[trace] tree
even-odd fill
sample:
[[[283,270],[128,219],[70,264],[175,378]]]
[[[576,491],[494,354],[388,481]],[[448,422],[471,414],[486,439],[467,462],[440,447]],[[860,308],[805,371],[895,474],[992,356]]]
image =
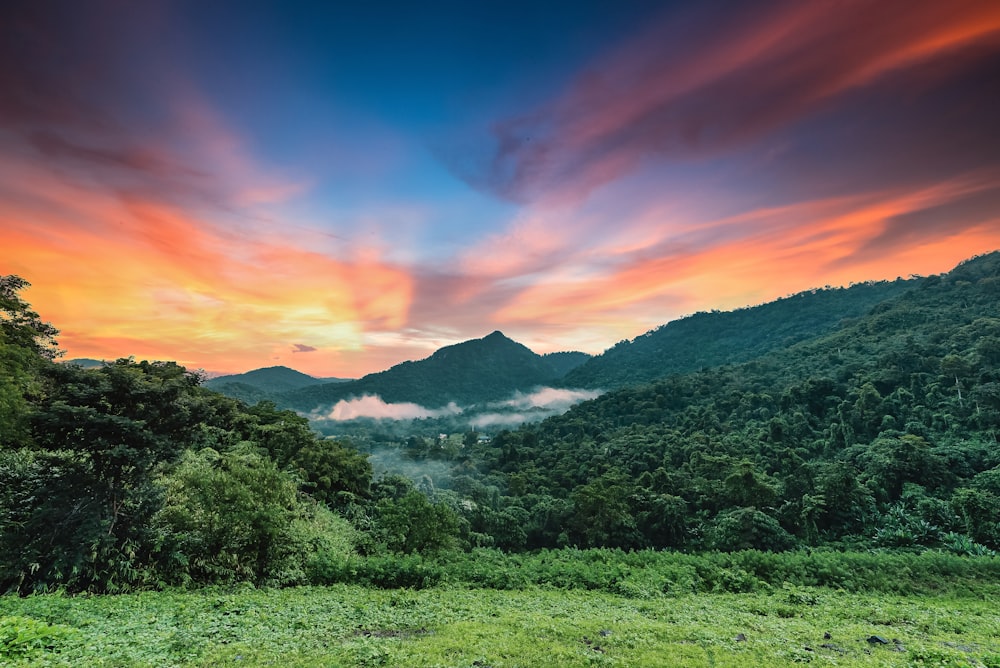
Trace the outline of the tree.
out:
[[[459,518],[453,510],[443,503],[432,503],[423,493],[416,489],[412,489],[399,499],[384,498],[377,503],[377,531],[388,549],[395,552],[408,553],[420,552],[425,553],[435,552],[456,546],[459,529]]]
[[[0,448],[24,445],[28,440],[27,415],[29,411],[29,395],[36,393],[39,387],[39,375],[43,366],[58,355],[55,338],[58,333],[53,326],[42,321],[38,315],[20,295],[30,284],[20,277],[13,275],[0,276]]]
[[[764,475],[759,472],[751,461],[745,459],[733,467],[733,471],[724,481],[726,492],[732,506],[745,507],[754,507],[760,509],[773,506],[778,497],[775,485],[769,482]]]
[[[773,518],[753,508],[739,508],[722,514],[716,519],[710,533],[712,548],[724,551],[736,551],[752,549],[770,551],[782,551],[792,549],[795,545],[795,539]]]
[[[314,438],[294,455],[291,463],[293,468],[303,480],[303,489],[313,497],[331,507],[335,507],[367,497],[373,468],[365,456],[337,441],[329,439],[322,440]]]
[[[636,490],[633,483],[621,471],[612,471],[575,489],[571,495],[574,505],[573,529],[580,538],[582,544],[587,546],[636,547],[640,539],[630,501]]]
[[[164,490],[165,502],[153,521],[161,532],[163,545],[157,557],[159,570],[168,581],[179,584],[195,583],[200,584],[246,581],[262,584],[294,584],[303,581],[309,546],[303,545],[296,527],[310,519],[309,507],[299,498],[293,478],[278,470],[274,463],[247,444],[230,452],[220,453],[207,448],[197,452],[187,451],[174,469],[157,480]]]
[[[0,276],[0,329],[3,333],[3,339],[9,344],[22,347],[33,351],[45,359],[54,360],[60,353],[55,338],[58,334],[58,330],[50,324],[42,321],[40,317],[21,297],[19,293],[29,287],[30,283],[15,275]]]
[[[37,383],[37,375],[33,370],[35,354],[31,350],[5,343],[5,332],[0,331],[0,450],[26,445],[28,440],[27,415],[29,411],[29,404],[26,397],[32,386]]]
[[[108,515],[106,494],[98,487],[90,461],[71,451],[38,452],[21,449],[0,453],[0,591],[16,591],[22,594],[47,591],[60,586],[70,592],[85,591],[115,592],[127,590],[145,584],[150,546],[155,542],[146,523],[113,525]],[[157,501],[155,491],[148,487],[128,495],[119,509],[137,519],[150,517]]]
[[[930,446],[922,437],[907,434],[902,436],[879,437],[868,446],[859,451],[858,460],[862,463],[865,476],[882,500],[890,502],[899,499],[904,484],[910,482],[922,485],[930,489],[940,486],[947,480],[948,475],[940,456],[931,450]]]

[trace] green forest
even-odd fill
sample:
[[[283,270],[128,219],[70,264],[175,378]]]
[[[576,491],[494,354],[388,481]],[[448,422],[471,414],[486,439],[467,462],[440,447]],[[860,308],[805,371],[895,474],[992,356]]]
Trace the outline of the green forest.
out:
[[[945,275],[806,293],[773,303],[751,322],[744,313],[694,316],[684,345],[665,340],[650,353],[653,331],[570,370],[590,386],[613,389],[558,416],[484,438],[472,431],[443,441],[417,422],[409,435],[363,432],[353,439],[324,437],[300,414],[264,401],[251,405],[203,387],[203,377],[171,362],[124,359],[92,368],[59,362],[58,333],[23,298],[28,283],[18,276],[0,276],[0,592],[107,592],[238,583],[275,586],[344,583],[418,587],[457,577],[474,580],[496,571],[544,581],[553,575],[531,560],[552,550],[613,550],[614,554],[697,553],[724,555],[774,553],[994,555],[1000,544],[1000,253],[971,259]],[[736,571],[758,576],[785,568],[785,579],[813,583],[825,567],[783,561],[741,565]],[[374,475],[371,460],[392,458],[399,473]],[[695,347],[705,352],[695,364],[668,361]],[[595,589],[628,580],[622,573],[596,576]],[[761,337],[767,317],[775,319],[774,337]]]

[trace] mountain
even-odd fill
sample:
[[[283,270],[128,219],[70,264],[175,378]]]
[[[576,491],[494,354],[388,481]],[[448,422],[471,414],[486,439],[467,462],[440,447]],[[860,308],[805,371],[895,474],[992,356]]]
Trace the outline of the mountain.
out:
[[[274,366],[254,370],[240,374],[220,376],[206,381],[203,385],[214,390],[234,383],[247,386],[267,394],[274,394],[327,382],[337,382],[341,379],[319,379],[284,366]]]
[[[349,382],[312,385],[283,393],[275,400],[282,406],[309,411],[321,406],[330,406],[342,399],[378,394],[385,402],[412,402],[428,407],[444,406],[453,401],[463,405],[506,398],[516,391],[552,383],[560,378],[564,369],[579,361],[581,353],[567,353],[545,358],[496,331],[488,336],[441,348],[425,360],[404,362],[389,369]]]
[[[866,313],[877,304],[913,288],[918,281],[898,279],[892,282],[874,282],[857,284],[847,288],[826,288],[803,292],[761,305],[725,312],[698,313],[663,325],[630,341],[623,341],[568,372],[560,384],[565,387],[611,389],[650,381],[673,374],[750,360],[773,350],[785,348],[795,343],[833,331],[851,320]]]
[[[784,549],[801,544],[861,545],[884,548],[945,548],[961,554],[985,554],[1000,547],[1000,449],[1000,309],[1000,252],[966,261],[947,274],[905,281],[909,288],[836,329],[742,363],[707,368],[612,391],[538,424],[495,435],[490,443],[464,449],[461,456],[473,461],[478,483],[510,490],[506,502],[525,518],[523,546],[534,549],[563,543],[623,548],[666,547],[689,549]],[[463,490],[478,489],[464,480]]]
[[[558,352],[544,354],[543,357],[553,368],[559,377],[565,376],[568,373],[591,359],[591,355],[582,352],[574,351]]]
[[[101,367],[106,363],[102,360],[88,358],[76,358],[63,361],[63,363],[75,365],[87,369]]]
[[[348,379],[328,378],[316,378],[284,366],[276,366],[253,370],[242,374],[220,376],[203,382],[204,387],[251,404],[266,400],[275,401],[282,393],[310,386],[331,383],[347,382]]]

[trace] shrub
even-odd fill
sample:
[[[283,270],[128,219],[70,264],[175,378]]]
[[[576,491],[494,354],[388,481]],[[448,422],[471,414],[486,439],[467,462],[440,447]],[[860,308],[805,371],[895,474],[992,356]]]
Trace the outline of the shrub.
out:
[[[347,556],[352,533],[330,513],[300,497],[294,481],[271,461],[247,446],[222,454],[207,448],[197,452],[186,452],[174,471],[160,479],[165,491],[165,504],[155,520],[164,536],[158,563],[163,580],[170,584],[219,584],[237,582],[277,585],[297,584],[306,581],[308,568],[320,568],[320,563]]]
[[[66,626],[49,624],[26,617],[16,616],[1,616],[0,621],[0,659],[4,660],[8,659],[14,661],[23,660],[38,652],[54,650],[62,641],[75,633],[75,629]]]
[[[795,539],[773,518],[754,508],[741,508],[719,515],[710,531],[710,542],[715,549],[728,552],[743,550],[768,550],[778,552],[792,549],[796,543]]]

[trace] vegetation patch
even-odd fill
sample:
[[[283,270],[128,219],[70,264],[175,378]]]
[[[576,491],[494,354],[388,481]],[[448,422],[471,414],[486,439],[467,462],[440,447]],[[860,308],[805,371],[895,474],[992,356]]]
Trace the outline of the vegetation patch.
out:
[[[208,589],[196,592],[172,591],[123,595],[69,597],[58,595],[0,598],[0,616],[32,621],[41,630],[59,629],[55,636],[45,635],[28,651],[7,652],[3,664],[14,666],[267,666],[581,666],[690,665],[695,666],[790,665],[794,664],[878,666],[951,665],[996,666],[1000,650],[1000,615],[988,598],[854,594],[822,588],[779,589],[763,594],[688,594],[651,600],[596,591],[536,589],[505,591],[441,587],[424,590],[376,590],[350,585],[282,589]],[[870,642],[873,635],[887,643]]]

